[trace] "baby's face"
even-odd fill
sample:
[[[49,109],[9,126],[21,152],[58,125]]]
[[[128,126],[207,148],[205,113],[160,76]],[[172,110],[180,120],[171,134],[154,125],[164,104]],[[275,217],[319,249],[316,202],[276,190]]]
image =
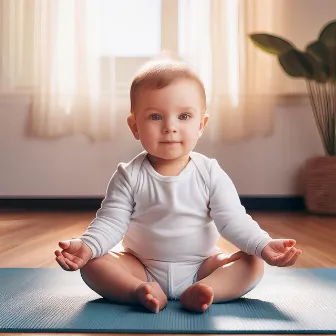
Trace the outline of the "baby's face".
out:
[[[136,96],[135,117],[134,128],[130,127],[136,139],[140,140],[145,150],[150,154],[158,158],[169,160],[177,159],[189,154],[195,147],[200,136],[201,136],[208,119],[207,115],[202,115],[202,110],[203,104],[199,87],[194,81],[187,79],[180,79],[173,82],[169,85],[161,89],[139,89]]]

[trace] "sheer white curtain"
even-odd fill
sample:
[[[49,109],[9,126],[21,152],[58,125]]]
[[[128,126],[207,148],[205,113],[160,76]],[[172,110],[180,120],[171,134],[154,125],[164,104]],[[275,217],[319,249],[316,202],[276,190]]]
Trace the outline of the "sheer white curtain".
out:
[[[27,129],[31,135],[42,137],[58,137],[80,133],[85,135],[94,141],[112,138],[114,133],[116,101],[115,96],[115,59],[111,57],[102,58],[100,54],[100,44],[104,42],[100,40],[100,1],[94,0],[0,0],[2,27],[0,42],[1,46],[1,91],[12,91],[23,85],[32,93],[32,104]]]
[[[279,66],[275,58],[259,50],[252,44],[247,35],[260,30],[272,32],[276,15],[278,21],[281,14],[281,1],[256,0],[179,0],[179,32],[180,36],[179,47],[181,56],[194,67],[205,83],[208,101],[208,110],[210,117],[209,127],[212,139],[236,140],[269,135],[273,129],[274,110],[280,81],[284,79],[279,70]]]

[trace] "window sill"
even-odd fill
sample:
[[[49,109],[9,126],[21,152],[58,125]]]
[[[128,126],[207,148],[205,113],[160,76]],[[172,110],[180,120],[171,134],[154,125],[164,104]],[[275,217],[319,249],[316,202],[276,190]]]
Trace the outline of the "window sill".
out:
[[[282,94],[278,96],[278,105],[281,106],[303,106],[310,105],[310,101],[309,97],[307,93],[298,93],[294,94]]]
[[[4,92],[0,93],[0,104],[20,105],[25,104],[29,104],[31,100],[31,90],[27,89],[18,90],[14,92]],[[117,90],[116,94],[118,102],[118,106],[121,107],[129,106],[129,83],[119,83],[117,86]]]
[[[28,90],[23,90],[12,93],[0,93],[0,104],[21,105],[25,105],[30,103],[31,99],[30,95],[30,91]],[[283,107],[289,106],[293,107],[298,106],[303,106],[310,105],[310,102],[308,94],[301,93],[303,94],[283,94],[278,96],[278,106]],[[116,94],[118,102],[118,108],[124,109],[125,108],[129,108],[130,103],[129,98],[129,83],[120,83],[117,88],[117,92]]]

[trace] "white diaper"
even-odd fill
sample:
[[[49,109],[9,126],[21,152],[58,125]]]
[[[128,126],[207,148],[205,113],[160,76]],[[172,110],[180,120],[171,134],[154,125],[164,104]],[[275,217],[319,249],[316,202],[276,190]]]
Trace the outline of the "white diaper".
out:
[[[168,299],[179,299],[182,293],[190,286],[197,281],[197,273],[199,269],[203,262],[203,260],[199,261],[187,262],[167,262],[152,260],[141,259],[142,263],[144,264],[148,282],[158,282],[160,286],[166,295]]]

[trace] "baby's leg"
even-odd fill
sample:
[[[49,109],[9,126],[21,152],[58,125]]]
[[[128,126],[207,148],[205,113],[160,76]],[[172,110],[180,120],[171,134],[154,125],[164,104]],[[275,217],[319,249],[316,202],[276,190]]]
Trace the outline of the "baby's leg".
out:
[[[106,299],[117,302],[130,304],[139,303],[151,311],[156,313],[167,305],[167,298],[158,283],[154,282],[147,282],[147,276],[143,265],[136,257],[129,253],[125,252],[120,253],[116,252],[110,252],[99,258],[94,259],[88,262],[80,271],[84,282],[94,291]]]
[[[186,309],[199,312],[203,312],[213,303],[223,302],[233,300],[239,298],[253,288],[256,283],[260,280],[263,275],[264,269],[264,261],[255,256],[251,256],[240,251],[240,258],[237,260],[223,266],[213,267],[216,263],[220,265],[222,261],[218,259],[218,255],[213,256],[204,261],[198,272],[197,282],[185,290],[180,299],[181,303]],[[207,276],[202,278],[202,274]]]

